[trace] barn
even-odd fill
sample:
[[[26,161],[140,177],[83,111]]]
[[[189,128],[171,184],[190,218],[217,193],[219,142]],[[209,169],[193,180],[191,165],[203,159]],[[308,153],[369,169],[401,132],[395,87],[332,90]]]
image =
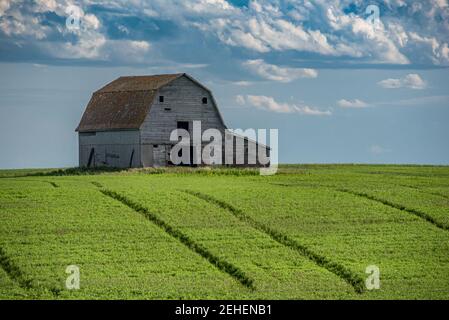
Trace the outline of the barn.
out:
[[[77,128],[79,144],[79,167],[115,167],[119,168],[173,166],[170,154],[177,142],[170,140],[170,135],[174,129],[183,129],[190,133],[192,138],[193,123],[201,123],[201,132],[210,129],[217,129],[225,136],[228,132],[211,91],[189,75],[183,73],[143,76],[130,76],[120,77],[93,93]],[[232,165],[255,166],[267,166],[266,160],[263,164],[257,159],[255,163],[250,156],[262,147],[264,153],[269,157],[269,148],[246,138],[234,134],[231,139],[234,142],[231,155],[225,152],[224,144],[222,150],[223,164]],[[197,148],[204,148],[206,142],[201,142],[200,147],[192,142],[189,150],[191,155],[195,154]],[[236,161],[236,155],[239,151],[239,144],[244,155],[243,162]],[[181,165],[193,165],[193,162],[185,162]]]

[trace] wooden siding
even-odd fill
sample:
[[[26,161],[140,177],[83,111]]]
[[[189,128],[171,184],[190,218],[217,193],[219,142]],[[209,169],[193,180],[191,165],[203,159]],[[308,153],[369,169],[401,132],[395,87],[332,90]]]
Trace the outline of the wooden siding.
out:
[[[170,144],[170,133],[177,128],[177,121],[189,121],[190,132],[192,129],[192,121],[201,121],[202,131],[211,128],[215,128],[223,132],[225,128],[220,117],[216,106],[209,92],[185,76],[183,76],[162,87],[156,95],[152,106],[141,127],[141,142],[145,144]],[[202,97],[207,97],[207,104],[202,103]],[[159,96],[164,96],[164,102],[159,102]]]
[[[172,145],[168,145],[158,144],[159,145],[153,147],[153,165],[157,167],[166,165],[169,158],[168,154],[168,150],[170,150],[171,146]]]
[[[131,156],[132,154],[132,160],[131,167],[140,167],[141,165],[140,161],[141,157],[140,154],[139,131],[135,130],[131,131],[103,131],[91,133],[79,133],[79,165],[82,167],[87,167],[92,148],[94,149],[93,160],[91,164],[93,166],[104,166],[124,168],[130,167]]]

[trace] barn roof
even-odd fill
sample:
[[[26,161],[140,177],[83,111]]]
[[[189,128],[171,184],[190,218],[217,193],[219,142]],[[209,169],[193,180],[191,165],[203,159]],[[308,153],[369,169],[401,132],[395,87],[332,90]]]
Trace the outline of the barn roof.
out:
[[[140,76],[132,76],[120,77],[113,81],[108,84],[96,92],[112,92],[135,91],[141,91],[156,90],[176,79],[184,75],[183,72],[179,74],[164,74],[160,75]]]
[[[106,130],[129,129],[139,129],[149,111],[157,90],[185,74],[181,73],[179,74],[169,74],[145,76],[135,76],[119,77],[94,93],[88,104],[76,131],[82,132]]]

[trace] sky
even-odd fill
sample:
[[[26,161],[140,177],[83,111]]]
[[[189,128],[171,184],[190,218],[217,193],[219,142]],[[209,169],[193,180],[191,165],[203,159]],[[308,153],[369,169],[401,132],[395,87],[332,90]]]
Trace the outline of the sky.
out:
[[[78,165],[78,144],[75,129],[93,92],[119,76],[186,72],[212,90],[228,128],[279,129],[279,159],[281,163],[366,163],[449,164],[449,8],[447,0],[412,1],[398,0],[371,1],[323,0],[310,1],[302,0],[130,0],[79,0],[0,0],[0,168],[72,167]]]

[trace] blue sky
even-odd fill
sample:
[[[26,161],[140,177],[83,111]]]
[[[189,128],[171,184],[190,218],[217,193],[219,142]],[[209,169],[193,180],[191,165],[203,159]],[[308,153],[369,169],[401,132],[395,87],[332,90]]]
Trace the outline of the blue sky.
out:
[[[271,1],[179,0],[125,1],[111,0],[93,1],[45,0],[38,1],[0,0],[0,168],[59,167],[77,166],[77,137],[74,130],[93,91],[119,76],[187,72],[212,89],[229,128],[279,128],[279,161],[291,163],[402,163],[449,164],[449,69],[449,8],[446,0],[418,1],[391,0],[379,1],[310,1],[288,0]],[[379,16],[367,7],[374,4],[379,9]],[[79,19],[67,20],[70,15]]]

